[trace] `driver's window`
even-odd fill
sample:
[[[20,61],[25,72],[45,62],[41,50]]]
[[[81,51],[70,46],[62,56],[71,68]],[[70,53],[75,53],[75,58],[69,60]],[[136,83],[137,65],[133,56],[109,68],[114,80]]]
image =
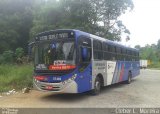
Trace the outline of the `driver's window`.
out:
[[[83,72],[88,65],[89,65],[92,58],[92,52],[91,43],[91,39],[84,36],[80,36],[82,37],[79,37],[79,47],[78,45],[79,49],[78,57],[79,59],[79,71],[82,72]]]
[[[84,36],[81,36],[79,39],[79,58],[80,62],[90,62],[92,56],[92,52],[91,54],[92,51],[91,48],[91,39]]]
[[[81,61],[84,62],[90,62],[91,58],[91,48],[89,47],[85,47],[81,46],[80,49],[81,57]]]

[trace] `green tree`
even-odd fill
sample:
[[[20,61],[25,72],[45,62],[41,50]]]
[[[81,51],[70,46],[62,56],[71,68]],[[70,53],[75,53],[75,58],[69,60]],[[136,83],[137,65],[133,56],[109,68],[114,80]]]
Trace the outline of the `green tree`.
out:
[[[157,43],[157,47],[156,54],[159,61],[160,63],[160,38]]]
[[[3,55],[2,53],[3,61],[2,63],[13,63],[14,58],[14,54],[13,51],[9,50],[10,51],[4,51]]]
[[[136,45],[135,48],[139,50],[141,49],[141,46],[140,45]]]
[[[24,55],[24,49],[22,48],[17,48],[15,52],[15,53],[16,58],[22,58]]]
[[[158,49],[158,44],[156,45],[157,44],[154,44],[150,45],[146,45],[145,47],[141,47],[137,46],[135,47],[138,47],[140,51],[140,58],[143,59],[151,60],[153,62],[151,63],[157,64],[158,62],[159,60],[160,62],[160,57]]]
[[[101,36],[105,37],[111,40],[121,40],[121,34],[124,33],[130,34],[129,30],[124,26],[122,22],[118,20],[118,18],[121,14],[125,13],[125,11],[129,9],[133,9],[134,6],[132,0],[91,0],[94,8],[97,15],[97,18],[98,22],[103,22],[103,26],[102,24],[100,31],[97,34]]]
[[[92,17],[96,16],[92,7],[89,0],[58,0],[60,1],[52,0],[48,0],[45,4],[41,4],[39,10],[35,11],[34,16],[33,25],[34,25],[30,33],[31,37],[33,37],[36,33],[53,29],[77,29],[92,33],[94,33],[96,29],[93,23]]]
[[[160,38],[157,43],[157,49],[159,49],[160,51]]]
[[[24,49],[24,53],[26,53],[28,48],[27,47],[28,42],[33,39],[36,34],[40,32],[47,31],[53,29],[78,29],[84,31],[104,37],[111,40],[120,40],[122,33],[130,34],[129,30],[123,25],[122,21],[118,20],[118,17],[122,14],[127,10],[133,8],[132,0],[0,0],[0,55],[5,51],[11,50],[14,51],[19,47],[21,47]]]
[[[34,16],[33,27],[30,33],[32,38],[36,33],[41,32],[46,30],[55,29],[61,29],[70,28],[77,29],[92,33],[106,38],[112,40],[120,40],[122,35],[120,34],[125,33],[129,36],[130,33],[128,29],[123,25],[122,21],[118,20],[118,17],[130,8],[132,10],[133,6],[132,0],[80,0],[58,0],[60,1],[54,0],[49,0],[45,2],[43,0],[43,4],[40,4],[40,7],[35,11]],[[103,23],[103,26],[102,26],[98,23]]]
[[[14,50],[18,47],[23,47],[25,50],[26,52],[27,48],[26,49],[29,37],[29,32],[32,26],[32,0],[0,0],[0,37],[0,53],[7,50]]]

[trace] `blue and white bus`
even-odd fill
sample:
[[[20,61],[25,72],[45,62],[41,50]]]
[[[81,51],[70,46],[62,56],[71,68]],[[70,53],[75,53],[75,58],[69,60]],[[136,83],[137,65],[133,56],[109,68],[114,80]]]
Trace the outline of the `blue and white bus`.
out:
[[[65,29],[63,30],[53,30],[45,32],[39,33],[36,37],[34,43],[34,61],[35,63],[33,81],[35,88],[42,91],[47,91],[61,93],[80,93],[90,91],[94,94],[98,94],[103,86],[106,86],[125,81],[130,84],[132,78],[136,77],[140,72],[139,55],[139,51],[135,49],[124,46],[114,42],[82,31],[71,29]]]

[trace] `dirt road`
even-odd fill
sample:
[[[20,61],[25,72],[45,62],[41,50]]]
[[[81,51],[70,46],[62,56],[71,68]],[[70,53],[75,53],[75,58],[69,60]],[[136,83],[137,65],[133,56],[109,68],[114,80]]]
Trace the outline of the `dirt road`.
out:
[[[30,108],[28,107],[41,108],[71,108],[79,108],[106,107],[110,108],[111,107],[160,107],[160,71],[156,70],[149,70],[145,69],[147,70],[141,70],[141,74],[139,76],[132,80],[132,83],[128,85],[126,84],[118,84],[107,87],[104,88],[101,93],[97,96],[91,96],[91,95],[87,93],[79,94],[62,94],[60,95],[32,90],[30,93],[26,94],[19,93],[14,95],[0,97],[0,107],[7,107],[20,108],[24,107]]]

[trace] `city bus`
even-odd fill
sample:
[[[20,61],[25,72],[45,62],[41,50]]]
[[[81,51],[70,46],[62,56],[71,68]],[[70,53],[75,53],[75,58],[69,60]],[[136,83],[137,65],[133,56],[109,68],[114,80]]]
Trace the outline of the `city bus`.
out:
[[[34,47],[32,52],[34,56],[34,69],[33,84],[36,89],[43,91],[48,91],[58,93],[80,93],[89,91],[95,95],[100,93],[102,87],[110,85],[121,82],[125,82],[129,84],[133,78],[139,75],[140,71],[139,55],[139,51],[136,49],[124,46],[120,44],[92,34],[78,30],[70,29],[62,29],[58,30],[53,30],[44,32],[37,34],[33,42],[30,43],[30,47]]]

